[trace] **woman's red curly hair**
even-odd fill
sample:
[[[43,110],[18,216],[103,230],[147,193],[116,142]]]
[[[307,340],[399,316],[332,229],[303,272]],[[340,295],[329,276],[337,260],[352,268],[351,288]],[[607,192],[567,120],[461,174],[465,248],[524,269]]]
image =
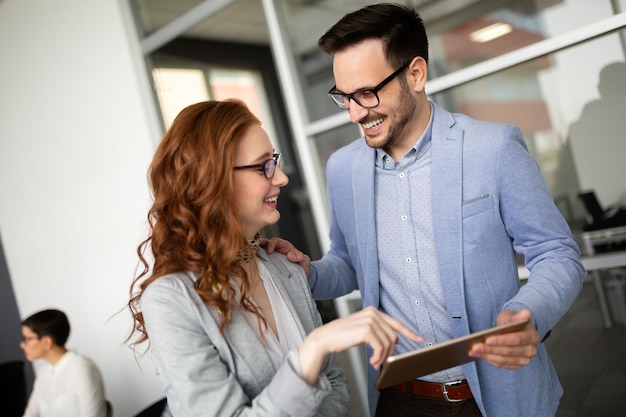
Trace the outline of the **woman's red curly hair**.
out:
[[[148,213],[149,236],[136,248],[142,268],[131,284],[128,306],[134,319],[129,339],[136,336],[131,345],[137,345],[149,339],[140,307],[141,297],[146,288],[159,277],[178,272],[191,271],[198,274],[195,289],[204,302],[222,313],[220,327],[222,331],[228,322],[234,301],[230,277],[241,277],[242,282],[240,303],[242,307],[255,313],[262,320],[259,313],[248,300],[249,280],[237,260],[240,250],[248,245],[235,213],[235,192],[233,184],[233,165],[237,147],[249,127],[260,122],[243,103],[237,100],[199,102],[189,106],[181,111],[165,134],[155,153],[149,169],[149,180],[154,201]],[[148,248],[153,258],[152,268],[146,258]]]

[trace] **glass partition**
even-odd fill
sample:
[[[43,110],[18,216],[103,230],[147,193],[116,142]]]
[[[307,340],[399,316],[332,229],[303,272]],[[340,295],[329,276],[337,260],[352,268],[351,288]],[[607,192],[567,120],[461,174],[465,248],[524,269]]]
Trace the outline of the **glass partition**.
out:
[[[432,99],[449,110],[463,112],[479,119],[507,122],[519,125],[526,136],[529,148],[538,161],[559,206],[573,225],[582,222],[585,214],[575,194],[582,189],[593,188],[604,205],[609,205],[618,200],[622,192],[605,169],[596,169],[596,165],[613,166],[615,155],[620,155],[621,149],[611,142],[605,156],[590,158],[588,145],[569,146],[569,127],[580,117],[586,104],[599,96],[598,86],[601,69],[612,61],[623,61],[626,34],[620,33],[602,37],[554,54],[483,77],[434,95]],[[430,41],[429,77],[431,81],[533,44],[566,34],[624,11],[626,0],[458,0],[404,0],[405,4],[416,8],[425,22]],[[287,33],[283,37],[289,44],[299,83],[296,87],[305,107],[306,119],[314,123],[338,116],[340,111],[329,100],[326,93],[333,84],[332,61],[317,46],[317,39],[343,15],[371,3],[365,0],[320,0],[313,2],[294,0],[274,0],[278,13],[282,13]],[[184,38],[228,39],[233,43],[270,45],[263,2],[256,0],[222,1],[220,6],[199,0],[186,0],[182,2],[131,0],[138,12],[144,33],[149,34],[177,19],[191,19],[191,11],[215,7],[205,20],[196,22],[184,32]],[[359,137],[359,130],[346,119],[340,127],[335,123],[312,133],[310,154],[314,165],[323,170],[328,156],[339,147]],[[219,50],[205,50],[214,57],[219,57]]]
[[[626,113],[626,102],[613,93],[609,109],[599,119],[604,120],[604,127],[597,127],[598,121],[587,121],[589,114],[609,100],[602,95],[623,90],[621,85],[626,85],[626,75],[619,64],[609,66],[614,62],[624,62],[626,33],[622,31],[584,42],[559,52],[527,62],[433,95],[431,99],[451,111],[464,113],[478,119],[514,124],[521,128],[531,152],[538,162],[555,201],[573,229],[581,228],[588,216],[578,196],[581,191],[594,190],[603,206],[609,206],[622,198],[626,188],[618,178],[626,178],[626,169],[620,159],[626,152],[626,141],[621,134],[619,112]],[[585,0],[541,1],[408,1],[424,18],[430,42],[429,80],[433,79],[556,36],[567,34],[623,11],[623,1],[603,0],[591,3]],[[331,59],[318,49],[316,42],[320,35],[343,15],[370,3],[363,1],[343,2],[332,10],[334,18],[330,19],[331,10],[323,7],[324,2],[301,4],[291,1],[283,0],[289,29],[312,34],[308,44],[302,42],[293,48],[302,52],[296,58],[310,120],[315,121],[335,116],[339,110],[328,99],[326,92],[333,82]],[[315,134],[314,139],[321,167],[333,151],[360,136],[357,128],[346,117],[344,125]],[[320,19],[304,19],[305,10],[311,11],[316,8]],[[444,13],[444,4],[450,5]]]
[[[588,217],[578,194],[584,191],[594,190],[603,206],[608,206],[623,198],[626,188],[623,181],[626,176],[626,165],[623,161],[626,149],[626,65],[619,38],[624,34],[616,33],[586,43],[491,75],[430,97],[435,102],[453,112],[461,112],[477,119],[513,124],[521,129],[531,153],[538,162],[557,205],[573,229],[581,229]],[[351,123],[315,135],[319,159],[323,166],[332,152],[360,136],[358,128]]]
[[[599,0],[592,3],[587,0],[463,0],[415,0],[399,2],[416,8],[424,20],[429,37],[430,53],[429,78],[435,78],[538,42],[582,27],[613,15],[620,10],[614,10],[611,0]],[[282,0],[292,47],[302,68],[306,84],[313,93],[320,93],[318,83],[323,82],[327,90],[333,84],[330,61],[317,46],[318,38],[342,16],[371,3],[365,0],[357,0],[337,2],[326,1],[306,2]],[[328,110],[319,109],[314,103],[310,103],[311,120],[327,116]]]
[[[466,2],[471,4],[455,13],[442,16],[431,22],[427,10],[424,18],[431,46],[430,79],[434,78],[504,54],[549,38],[560,35],[614,15],[610,0],[595,1],[592,6],[587,0],[538,1],[534,0],[506,1]]]
[[[626,152],[626,143],[624,139],[626,108],[626,65],[619,32],[509,69],[458,87],[444,94],[435,94],[432,99],[450,110],[467,114],[478,119],[514,124],[522,130],[530,151],[538,162],[555,201],[572,227],[580,227],[588,216],[578,196],[581,191],[594,190],[604,205],[615,203],[626,190],[622,179],[626,177],[626,169],[622,159]]]
[[[129,0],[134,11],[136,20],[138,24],[138,29],[142,32],[142,36],[147,36],[160,28],[170,23],[174,20],[182,15],[187,11],[195,7],[204,0],[183,0],[184,4],[184,8],[174,6],[166,1],[144,0]]]

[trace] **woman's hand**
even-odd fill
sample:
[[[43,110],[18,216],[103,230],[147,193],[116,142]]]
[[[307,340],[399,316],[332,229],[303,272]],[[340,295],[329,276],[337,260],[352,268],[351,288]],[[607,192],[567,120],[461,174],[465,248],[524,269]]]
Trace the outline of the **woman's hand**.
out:
[[[303,379],[312,385],[316,383],[324,360],[327,354],[343,351],[355,346],[365,343],[371,347],[373,352],[369,362],[375,368],[379,368],[389,356],[393,355],[398,339],[398,333],[418,343],[424,342],[422,338],[399,321],[372,307],[368,307],[360,311],[345,317],[337,319],[317,328],[309,334],[300,347],[298,351]]]

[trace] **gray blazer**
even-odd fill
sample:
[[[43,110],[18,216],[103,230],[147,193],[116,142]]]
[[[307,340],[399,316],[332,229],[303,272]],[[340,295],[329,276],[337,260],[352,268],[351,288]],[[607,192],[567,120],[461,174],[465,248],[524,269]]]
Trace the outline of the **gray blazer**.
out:
[[[528,151],[520,131],[513,126],[478,121],[459,114],[452,114],[433,103],[432,149],[432,215],[440,276],[451,328],[455,338],[493,326],[498,313],[505,309],[529,309],[541,338],[545,337],[577,297],[586,274],[580,260],[580,253],[567,224],[555,206],[538,167]],[[360,139],[333,153],[327,164],[328,191],[331,210],[331,249],[322,260],[314,262],[309,282],[316,299],[333,298],[360,288],[364,306],[379,306],[379,280],[375,211],[375,151]],[[540,343],[537,355],[528,366],[516,371],[496,368],[481,360],[464,365],[464,371],[483,416],[543,417],[554,416],[562,390],[544,345]],[[530,275],[526,285],[520,287],[515,252],[524,256]],[[372,387],[379,372],[368,366],[370,407],[375,410],[378,394]]]
[[[172,415],[178,417],[221,416],[322,416],[333,417],[347,415],[349,400],[347,385],[343,371],[337,367],[332,356],[327,358],[317,387],[310,386],[299,377],[290,360],[286,360],[278,370],[274,369],[261,341],[240,310],[233,311],[232,320],[221,335],[219,328],[220,314],[202,301],[194,289],[196,274],[188,272],[160,277],[146,289],[141,300],[141,308],[150,342],[151,356],[164,389]],[[294,317],[303,337],[322,323],[303,270],[280,254],[268,254],[260,247],[256,253],[268,269]]]

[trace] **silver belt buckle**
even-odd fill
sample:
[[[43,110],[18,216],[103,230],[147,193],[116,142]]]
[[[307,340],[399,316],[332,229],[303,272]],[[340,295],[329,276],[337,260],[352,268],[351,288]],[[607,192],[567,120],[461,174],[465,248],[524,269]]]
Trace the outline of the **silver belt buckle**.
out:
[[[460,384],[464,381],[461,380],[456,380],[458,381],[454,381],[441,384],[442,390],[442,392],[446,401],[454,403],[463,401],[464,400],[458,399],[453,399],[449,398],[447,388],[448,387]]]

